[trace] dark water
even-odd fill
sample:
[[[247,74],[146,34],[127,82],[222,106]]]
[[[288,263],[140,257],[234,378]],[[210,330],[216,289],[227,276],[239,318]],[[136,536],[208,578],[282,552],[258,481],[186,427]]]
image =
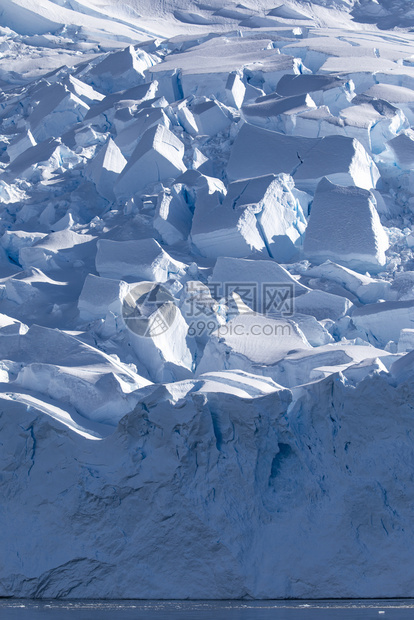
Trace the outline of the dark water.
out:
[[[350,601],[256,601],[252,602],[232,601],[197,601],[193,602],[181,601],[74,601],[69,602],[14,600],[0,600],[0,620],[217,620],[383,620],[414,620],[414,600]]]

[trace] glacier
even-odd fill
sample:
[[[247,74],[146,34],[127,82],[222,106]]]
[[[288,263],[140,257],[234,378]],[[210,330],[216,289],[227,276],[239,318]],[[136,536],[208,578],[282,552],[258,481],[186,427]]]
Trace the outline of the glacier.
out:
[[[413,10],[407,0],[288,0],[279,6],[268,0],[220,5],[216,2],[128,0],[118,2],[38,0],[2,0],[0,18],[0,598],[135,599],[296,599],[413,597],[414,209],[414,97]]]

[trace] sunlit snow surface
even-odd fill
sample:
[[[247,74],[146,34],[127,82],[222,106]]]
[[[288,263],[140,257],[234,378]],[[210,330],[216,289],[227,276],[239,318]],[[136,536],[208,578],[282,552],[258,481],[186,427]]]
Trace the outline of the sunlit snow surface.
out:
[[[133,0],[126,2],[1,0],[0,15],[0,596],[54,599],[228,599],[410,597],[414,595],[413,527],[414,277],[414,15],[410,3],[394,0],[235,3]],[[252,603],[251,615],[309,613],[316,615],[407,614],[408,606],[324,605],[320,608]],[[218,618],[220,605],[125,604],[118,613]],[[24,604],[30,614],[71,614],[74,608]],[[248,603],[227,605],[223,618],[250,614]],[[100,617],[117,611],[107,603],[90,608]],[[18,613],[18,602],[2,606],[5,614]],[[78,614],[91,612],[83,602]]]

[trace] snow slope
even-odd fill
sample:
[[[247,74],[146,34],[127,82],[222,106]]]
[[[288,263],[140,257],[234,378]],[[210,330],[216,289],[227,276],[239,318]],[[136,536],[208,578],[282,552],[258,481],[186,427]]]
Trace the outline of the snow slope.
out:
[[[1,529],[0,596],[90,598],[312,598],[413,597],[412,503],[414,349],[414,64],[411,4],[395,0],[319,0],[315,2],[247,0],[244,4],[162,0],[39,0],[2,0],[0,11],[0,446]]]

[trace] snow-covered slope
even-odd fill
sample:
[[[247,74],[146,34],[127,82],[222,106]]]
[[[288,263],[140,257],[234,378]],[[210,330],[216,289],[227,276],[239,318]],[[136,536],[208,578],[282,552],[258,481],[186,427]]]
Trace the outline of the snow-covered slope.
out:
[[[414,59],[410,3],[385,1],[247,1],[242,4],[192,1],[4,0],[0,6],[0,376],[0,596],[154,598],[413,597],[413,521],[414,257]]]

